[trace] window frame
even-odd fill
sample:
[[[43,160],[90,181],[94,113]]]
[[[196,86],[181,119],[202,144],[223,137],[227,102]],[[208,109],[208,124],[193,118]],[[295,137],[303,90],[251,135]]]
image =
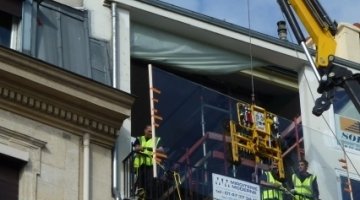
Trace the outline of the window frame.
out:
[[[21,41],[21,37],[19,37],[20,29],[19,30],[22,14],[23,16],[23,0],[2,0],[0,8],[0,12],[5,13],[10,16],[12,18],[10,31],[9,46],[6,47],[16,50],[20,49]]]
[[[340,169],[336,169],[335,171],[336,173],[336,177],[338,181],[337,180],[338,197],[342,200],[344,199],[342,198],[345,191],[344,192],[344,188],[342,188],[341,180],[341,176],[345,177],[346,178],[348,177],[347,172],[343,170]],[[349,171],[349,177],[352,181],[356,181],[360,183],[360,178],[357,174],[351,173]]]

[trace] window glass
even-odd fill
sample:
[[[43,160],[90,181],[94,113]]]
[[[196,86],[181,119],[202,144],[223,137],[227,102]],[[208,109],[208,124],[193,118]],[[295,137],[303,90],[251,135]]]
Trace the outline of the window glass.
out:
[[[360,115],[355,106],[352,102],[349,97],[343,89],[339,89],[339,90],[335,92],[335,95],[333,103],[334,107],[334,112],[341,115],[346,116],[351,118],[360,120]]]
[[[91,38],[90,41],[90,53],[91,71],[91,75],[93,79],[102,83],[109,85],[111,85],[110,72],[111,71],[110,66],[109,55],[109,51],[107,47],[108,46],[107,42],[98,40]]]
[[[348,181],[347,177],[343,176],[340,176],[341,184],[342,200],[351,200],[350,193],[344,190],[346,188],[348,188],[347,184],[346,184]],[[360,181],[358,180],[350,179],[351,183],[353,198],[354,199],[360,199]]]
[[[161,125],[156,130],[156,135],[161,138],[162,144],[168,155],[164,165],[166,169],[172,169],[176,166],[181,176],[185,178],[188,169],[191,168],[191,179],[193,183],[197,183],[198,187],[193,187],[186,182],[181,186],[187,189],[191,188],[201,199],[212,193],[212,185],[210,173],[214,173],[231,177],[250,182],[253,180],[253,176],[254,168],[246,165],[232,165],[231,160],[231,145],[224,145],[225,136],[229,136],[228,129],[229,120],[238,120],[236,103],[242,101],[229,96],[207,87],[198,84],[171,73],[164,71],[159,68],[153,67],[153,81],[154,87],[160,90],[161,94],[154,94],[154,98],[159,99],[155,104],[155,108],[163,120],[156,121]],[[286,120],[281,120],[281,122],[288,123],[281,126],[279,130],[281,132],[293,122]],[[241,152],[241,156],[245,158],[252,159],[253,157],[247,152]]]
[[[60,4],[52,2],[44,2],[39,5],[36,28],[36,37],[35,56],[40,59],[70,71],[87,77],[91,77],[89,60],[89,49],[88,30],[86,26],[87,23],[86,12],[64,6]]]
[[[6,13],[0,12],[0,45],[8,47],[10,47],[11,32],[12,22],[12,17],[11,15]]]

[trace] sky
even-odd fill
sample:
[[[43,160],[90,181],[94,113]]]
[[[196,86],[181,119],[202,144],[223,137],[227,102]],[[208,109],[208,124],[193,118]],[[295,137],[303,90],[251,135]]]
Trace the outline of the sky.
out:
[[[197,12],[231,23],[255,30],[265,34],[277,37],[277,28],[276,23],[281,20],[286,20],[277,4],[277,0],[162,0],[162,1]],[[325,10],[331,19],[337,21],[338,23],[342,22],[353,23],[360,22],[360,0],[318,0]]]

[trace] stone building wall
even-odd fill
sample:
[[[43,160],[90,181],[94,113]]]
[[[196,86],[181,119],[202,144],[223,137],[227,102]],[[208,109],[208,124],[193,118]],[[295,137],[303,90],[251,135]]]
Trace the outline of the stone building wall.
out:
[[[129,94],[101,84],[26,56],[14,51],[0,47],[0,154],[19,160],[24,163],[20,170],[19,185],[19,199],[34,200],[73,200],[84,199],[101,200],[112,199],[112,150],[115,144],[116,134],[125,119],[129,117],[131,107],[134,97]],[[89,156],[87,156],[84,141],[85,135],[89,140]],[[87,184],[83,182],[89,180]],[[89,185],[89,190],[85,190]]]

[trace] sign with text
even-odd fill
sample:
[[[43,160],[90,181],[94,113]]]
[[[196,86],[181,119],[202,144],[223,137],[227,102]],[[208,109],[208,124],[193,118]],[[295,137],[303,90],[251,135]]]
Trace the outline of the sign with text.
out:
[[[360,122],[357,120],[336,114],[335,113],[336,129],[337,136],[342,143],[343,143],[344,147],[358,151],[360,151]]]
[[[226,176],[215,174],[213,172],[212,176],[213,194],[213,199],[216,200],[260,200],[260,188],[258,185]]]

